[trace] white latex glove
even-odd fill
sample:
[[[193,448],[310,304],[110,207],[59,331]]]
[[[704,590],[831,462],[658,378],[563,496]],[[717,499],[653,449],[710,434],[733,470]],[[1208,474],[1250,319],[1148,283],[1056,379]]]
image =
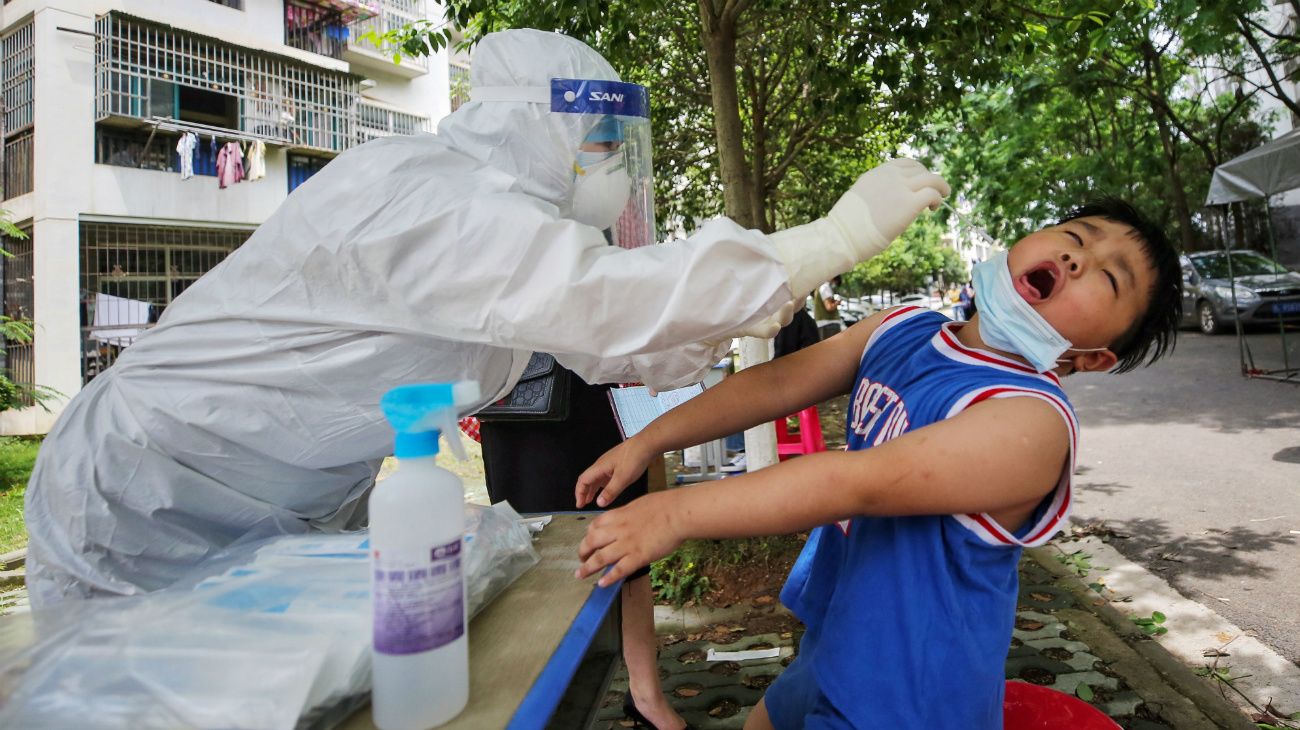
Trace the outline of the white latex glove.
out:
[[[942,177],[929,171],[918,162],[908,159],[896,159],[884,163],[863,174],[839,200],[826,217],[805,225],[777,232],[770,236],[789,274],[792,293],[797,297],[813,290],[819,283],[826,281],[881,252],[910,225],[924,209],[937,209],[951,188]]]
[[[796,308],[796,303],[792,301],[785,304],[771,316],[751,326],[737,330],[726,335],[722,341],[740,337],[752,337],[764,339],[774,338],[779,330],[790,323]]]

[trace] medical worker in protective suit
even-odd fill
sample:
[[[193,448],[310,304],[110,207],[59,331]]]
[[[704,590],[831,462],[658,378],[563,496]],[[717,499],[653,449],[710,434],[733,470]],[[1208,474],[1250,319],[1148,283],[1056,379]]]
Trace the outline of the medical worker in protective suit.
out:
[[[770,236],[717,219],[684,241],[630,249],[608,245],[611,238],[652,234],[647,90],[621,82],[607,62],[584,44],[550,32],[510,31],[487,36],[476,48],[471,101],[441,122],[436,135],[394,136],[348,150],[297,189],[246,243],[174,301],[157,324],[72,400],[43,445],[27,494],[29,586],[37,609],[60,599],[145,592],[167,586],[208,555],[248,533],[335,530],[365,525],[365,497],[394,438],[377,405],[383,392],[403,382],[478,380],[484,405],[511,390],[534,350],[548,352],[588,382],[642,381],[661,390],[697,381],[737,333],[772,336],[792,301],[880,250],[949,188],[913,161],[891,161],[865,174],[824,219]]]

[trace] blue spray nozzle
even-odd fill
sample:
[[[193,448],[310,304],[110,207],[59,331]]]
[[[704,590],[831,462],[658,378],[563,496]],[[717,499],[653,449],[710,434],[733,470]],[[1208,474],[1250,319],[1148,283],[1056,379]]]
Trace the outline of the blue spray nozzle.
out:
[[[456,383],[416,384],[394,387],[381,398],[380,407],[397,433],[395,454],[400,458],[435,455],[438,451],[437,439],[439,431],[448,434],[448,443],[459,459],[467,458],[455,433],[458,407],[475,403],[480,398],[478,384],[473,381],[463,381]]]

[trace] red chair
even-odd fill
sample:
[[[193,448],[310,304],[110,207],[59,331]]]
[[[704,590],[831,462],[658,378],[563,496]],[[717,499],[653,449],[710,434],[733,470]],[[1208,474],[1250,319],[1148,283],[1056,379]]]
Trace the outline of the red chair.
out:
[[[1075,697],[1047,687],[1015,681],[1007,681],[1004,702],[1004,730],[1117,730],[1121,727],[1095,707]]]
[[[791,456],[811,453],[826,450],[817,409],[813,406],[798,412],[799,426],[798,433],[790,434],[787,424],[787,418],[777,419],[774,423],[776,429],[778,457],[782,462]]]

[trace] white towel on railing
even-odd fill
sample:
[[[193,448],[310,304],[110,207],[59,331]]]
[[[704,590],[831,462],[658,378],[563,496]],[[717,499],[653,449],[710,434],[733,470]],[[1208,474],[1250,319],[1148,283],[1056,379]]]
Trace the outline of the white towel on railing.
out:
[[[152,305],[147,302],[98,293],[95,299],[95,310],[90,338],[107,344],[123,347],[131,344],[134,340],[149,324]]]

